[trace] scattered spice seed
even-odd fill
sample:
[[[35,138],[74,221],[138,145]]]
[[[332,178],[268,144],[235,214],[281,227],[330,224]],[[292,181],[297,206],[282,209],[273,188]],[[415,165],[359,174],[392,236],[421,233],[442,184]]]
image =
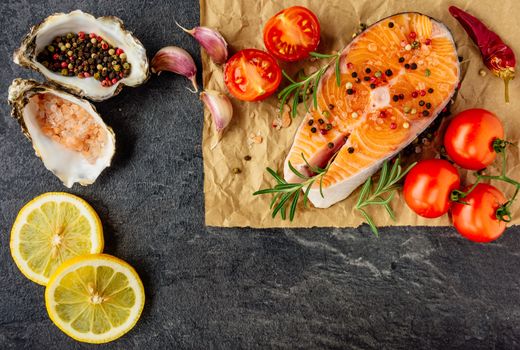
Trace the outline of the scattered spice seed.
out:
[[[412,114],[416,114],[417,112],[418,111],[414,108],[412,108],[410,113]]]
[[[413,41],[412,45],[411,45],[413,49],[416,49],[420,47],[420,43],[417,41]]]
[[[428,69],[426,69],[425,72],[425,76],[428,77],[431,75],[431,71]]]
[[[397,125],[397,124],[393,122],[390,124],[390,128],[392,129],[396,129]]]
[[[416,70],[417,68],[417,64],[416,63],[412,63],[410,67],[412,70]]]
[[[426,95],[426,91],[425,90],[421,90],[420,92],[420,96],[425,96]]]
[[[365,81],[369,81],[370,79],[370,77],[368,76],[366,76],[362,79]]]
[[[347,89],[347,93],[348,95],[352,95],[354,92],[354,90],[352,89]]]
[[[389,28],[393,28],[394,27],[394,23],[393,22],[389,22],[388,24]]]
[[[425,101],[421,100],[419,102],[419,106],[424,106],[425,105]]]
[[[404,129],[408,129],[410,126],[411,125],[407,122],[404,122],[402,126],[403,126]]]
[[[241,169],[239,168],[233,168],[232,170],[233,174],[239,174],[241,173]]]
[[[404,106],[403,109],[404,113],[409,113],[411,109],[409,106]]]
[[[487,75],[486,71],[482,69],[479,70],[479,75],[483,77]]]
[[[345,86],[346,88],[347,89],[351,89],[353,85],[351,82],[347,82]]]
[[[352,72],[351,75],[354,79],[355,78],[358,76],[357,72]]]
[[[433,93],[434,91],[434,89],[433,88],[429,88],[428,91],[428,93]]]
[[[429,111],[428,110],[424,110],[422,113],[424,117],[425,115],[425,117],[429,116]]]
[[[366,74],[370,74],[371,73],[371,69],[370,68],[366,68],[365,71]]]
[[[399,99],[402,100],[404,99],[404,94],[400,93],[402,94],[399,94]]]
[[[246,155],[244,158],[245,161],[249,161],[253,158],[249,155]]]
[[[321,118],[318,119],[319,124],[324,124],[324,120]]]
[[[403,63],[405,59],[403,58],[405,57],[400,57],[398,61],[400,62],[398,63]]]
[[[413,98],[417,98],[418,96],[418,92],[417,91],[413,91],[411,95]]]
[[[351,115],[352,118],[355,119],[358,117],[358,113],[357,112],[353,112]]]
[[[347,151],[349,151],[347,152],[351,154],[354,153],[354,149],[355,151],[354,147],[348,147]]]
[[[323,135],[326,135],[328,131],[325,129],[320,129],[320,133]]]
[[[430,45],[431,43],[431,39],[426,39],[425,41],[425,45]]]
[[[312,127],[311,130],[312,133],[316,133],[317,130],[316,127]]]
[[[331,126],[333,125],[329,123],[327,124],[326,125],[326,130],[331,130],[333,126]]]
[[[358,83],[362,82],[361,81],[360,78],[356,78],[355,82]]]
[[[371,89],[375,89],[376,87],[377,86],[373,83],[371,83],[370,86]]]
[[[409,33],[409,37],[412,39],[415,39],[417,37],[417,33],[413,31]]]
[[[332,110],[336,107],[332,104],[328,104],[330,105],[328,106],[330,110]]]
[[[405,66],[405,69],[409,69],[410,67],[411,66],[407,63],[403,66]]]
[[[388,76],[392,76],[393,74],[392,70],[391,69],[387,69],[385,72],[386,75]]]
[[[328,144],[328,148],[332,149],[333,147],[334,149],[334,143],[330,142]]]
[[[393,99],[394,102],[397,102],[399,100],[399,96],[397,95],[393,95],[392,99]]]
[[[313,125],[314,121],[315,120],[311,119],[308,121],[308,125],[311,126]]]
[[[381,71],[377,71],[374,75],[375,77],[380,78],[382,76],[382,72]]]
[[[405,46],[405,50],[407,51],[410,51],[412,47],[410,44],[408,44]]]
[[[432,103],[427,102],[429,103],[425,103],[427,104],[425,105],[427,109],[430,109],[432,105],[430,104]]]

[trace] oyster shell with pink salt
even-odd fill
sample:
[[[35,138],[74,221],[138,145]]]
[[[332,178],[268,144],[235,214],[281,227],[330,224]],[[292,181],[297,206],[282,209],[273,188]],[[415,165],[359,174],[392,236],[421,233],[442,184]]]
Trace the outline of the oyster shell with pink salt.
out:
[[[115,151],[115,136],[111,128],[106,125],[90,103],[71,94],[58,90],[47,84],[42,84],[32,80],[15,79],[9,89],[9,102],[12,107],[12,114],[19,122],[25,135],[31,140],[36,153],[42,160],[47,169],[51,170],[69,189],[75,183],[86,185],[93,183],[104,169],[109,166]]]

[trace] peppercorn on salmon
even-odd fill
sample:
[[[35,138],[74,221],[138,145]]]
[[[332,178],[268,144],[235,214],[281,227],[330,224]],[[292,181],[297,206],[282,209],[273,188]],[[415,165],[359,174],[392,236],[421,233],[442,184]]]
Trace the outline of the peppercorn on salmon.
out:
[[[315,207],[326,208],[348,197],[354,190],[379,169],[384,161],[394,156],[415,139],[418,134],[425,130],[451,99],[459,82],[460,69],[455,45],[450,32],[443,24],[427,16],[417,13],[402,13],[384,19],[376,23],[357,36],[342,52],[340,58],[340,85],[336,82],[335,69],[332,65],[322,77],[317,90],[317,107],[310,110],[297,131],[293,144],[285,161],[284,176],[287,182],[301,182],[300,178],[290,169],[288,162],[303,174],[312,175],[312,166],[324,167],[337,152],[322,180],[315,182],[309,192],[308,197]]]

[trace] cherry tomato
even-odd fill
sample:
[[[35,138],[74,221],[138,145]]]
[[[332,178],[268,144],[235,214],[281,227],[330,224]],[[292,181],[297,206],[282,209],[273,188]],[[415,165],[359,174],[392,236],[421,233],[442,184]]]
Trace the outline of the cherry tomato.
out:
[[[491,185],[479,183],[471,193],[461,200],[469,204],[454,203],[451,209],[454,226],[461,235],[474,242],[490,242],[496,239],[502,235],[507,224],[496,217],[496,210],[507,201],[501,191]],[[471,187],[470,185],[466,190]]]
[[[241,100],[248,101],[257,101],[265,99],[273,93],[278,87],[281,81],[282,75],[281,70],[274,58],[265,52],[257,49],[245,49],[238,52],[229,59],[225,66],[225,84],[232,95]]]
[[[294,62],[309,56],[309,53],[316,50],[320,40],[320,24],[315,14],[305,7],[299,6],[292,6],[281,11],[267,21],[263,33],[264,42],[267,49],[272,55],[281,60],[289,62]]]
[[[496,158],[496,153],[493,148],[493,141],[498,138],[503,140],[504,134],[504,130],[501,121],[491,112],[484,109],[469,109],[460,113],[452,120],[447,129],[444,139],[444,145],[447,153],[452,160],[463,168],[474,170],[479,170],[484,168],[491,164]]]
[[[403,190],[405,201],[412,210],[419,215],[428,218],[434,218],[444,215],[449,209],[451,204],[450,195],[452,191],[459,188],[460,184],[460,177],[456,169],[452,164],[445,160],[438,159],[422,160],[413,167],[406,177]]]

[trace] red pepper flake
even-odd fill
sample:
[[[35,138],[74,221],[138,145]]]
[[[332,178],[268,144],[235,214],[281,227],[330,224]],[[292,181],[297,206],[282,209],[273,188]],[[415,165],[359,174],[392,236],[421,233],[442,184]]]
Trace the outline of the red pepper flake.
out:
[[[426,95],[426,91],[425,90],[421,90],[420,93],[421,96],[425,96]]]
[[[378,80],[374,77],[371,77],[370,80],[371,83],[374,83]]]
[[[390,125],[391,130],[392,129],[396,129],[397,128],[397,124],[394,122],[393,121]]]
[[[412,39],[416,39],[417,35],[416,32],[413,31],[409,33],[409,37]]]
[[[416,91],[412,92],[411,96],[414,98],[417,98],[418,97],[418,93],[419,92]]]
[[[347,65],[347,67],[349,70],[354,68],[354,65],[350,62],[348,62]]]
[[[431,39],[426,39],[425,41],[425,45],[430,45],[431,43]]]
[[[380,110],[379,116],[382,118],[386,118],[386,114],[384,110],[382,110],[381,112]]]

